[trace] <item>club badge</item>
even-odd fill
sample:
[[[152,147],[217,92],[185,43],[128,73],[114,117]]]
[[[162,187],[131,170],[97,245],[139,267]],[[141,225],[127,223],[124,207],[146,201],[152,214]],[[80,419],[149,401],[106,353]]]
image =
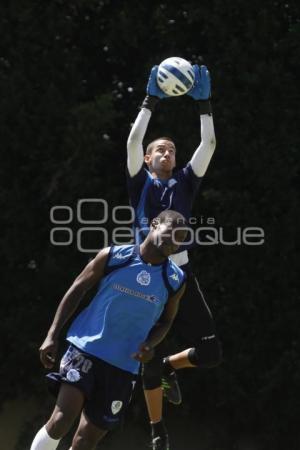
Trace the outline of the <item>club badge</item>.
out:
[[[145,270],[143,270],[138,274],[136,279],[138,283],[144,286],[150,285],[151,279],[150,273],[149,273]]]
[[[112,402],[111,406],[111,410],[114,415],[118,413],[121,409],[123,405],[123,402],[119,400],[116,400]]]
[[[71,382],[77,382],[81,377],[79,371],[75,369],[71,369],[67,372],[66,376],[67,380]]]

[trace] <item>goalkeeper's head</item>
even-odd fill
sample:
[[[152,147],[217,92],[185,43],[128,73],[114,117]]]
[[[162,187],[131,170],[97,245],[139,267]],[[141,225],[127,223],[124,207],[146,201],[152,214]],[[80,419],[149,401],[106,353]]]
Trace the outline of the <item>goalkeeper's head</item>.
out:
[[[174,143],[172,139],[168,137],[160,137],[149,143],[147,147],[146,152],[144,159],[151,173],[162,174],[163,172],[167,176],[171,176],[172,172],[176,165],[176,148]]]

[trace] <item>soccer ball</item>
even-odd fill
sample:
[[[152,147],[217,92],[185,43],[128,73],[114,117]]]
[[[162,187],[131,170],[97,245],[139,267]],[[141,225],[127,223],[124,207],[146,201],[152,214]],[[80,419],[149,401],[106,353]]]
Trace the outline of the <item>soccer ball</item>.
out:
[[[178,96],[186,94],[193,86],[195,78],[195,74],[191,65],[188,61],[182,58],[178,57],[170,57],[161,62],[158,68],[157,77],[157,81],[158,85],[162,91],[166,94],[170,96]]]

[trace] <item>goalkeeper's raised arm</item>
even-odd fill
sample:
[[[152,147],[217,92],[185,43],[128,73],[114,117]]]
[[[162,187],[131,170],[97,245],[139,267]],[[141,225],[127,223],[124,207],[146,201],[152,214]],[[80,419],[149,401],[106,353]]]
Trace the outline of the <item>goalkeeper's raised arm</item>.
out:
[[[141,106],[141,109],[134,123],[127,141],[127,166],[130,177],[134,177],[139,172],[144,162],[143,140],[153,111],[159,99],[165,98],[169,97],[157,86],[156,78],[158,66],[154,66],[151,71],[146,90],[147,94]]]
[[[199,177],[203,177],[209,164],[215,149],[216,143],[210,98],[211,88],[209,72],[205,66],[194,65],[193,69],[195,73],[195,81],[193,89],[187,94],[198,102],[200,115],[201,127],[201,142],[192,157],[190,162],[194,173]],[[157,65],[152,68],[147,87],[147,94],[142,104],[141,109],[134,123],[127,141],[127,166],[130,177],[134,177],[139,172],[143,165],[144,159],[143,140],[153,111],[159,99],[169,97],[159,87],[156,81],[157,69]]]
[[[209,72],[206,66],[202,65],[203,66],[194,65],[193,68],[195,75],[195,79],[194,86],[191,91],[188,92],[188,95],[198,102],[200,115],[201,127],[201,142],[192,157],[190,162],[194,173],[199,177],[203,177],[207,169],[216,146],[216,142],[214,128],[210,95],[211,97],[211,85]]]

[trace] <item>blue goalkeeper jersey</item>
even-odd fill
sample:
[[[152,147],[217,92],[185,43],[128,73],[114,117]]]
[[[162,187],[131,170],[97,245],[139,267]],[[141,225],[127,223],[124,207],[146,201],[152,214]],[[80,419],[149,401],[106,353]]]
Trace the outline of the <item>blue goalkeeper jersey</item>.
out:
[[[169,209],[175,210],[183,215],[187,221],[190,219],[192,206],[194,199],[200,185],[202,178],[195,175],[189,162],[184,168],[174,173],[172,177],[167,180],[162,180],[153,177],[149,171],[143,167],[135,176],[131,177],[127,170],[127,183],[130,202],[135,211],[135,220],[134,224],[135,232],[135,242],[142,242],[149,232],[149,226],[153,218],[157,217],[160,212]],[[183,244],[178,250],[178,252],[190,247]]]
[[[146,340],[150,330],[158,320],[170,295],[174,295],[182,287],[185,277],[184,272],[169,259],[159,265],[154,265],[144,262],[139,253],[139,246],[125,245],[111,247],[106,266],[104,278],[101,280],[98,291],[88,307],[83,310],[72,323],[67,334],[67,340],[83,351],[93,355],[117,367],[136,374],[139,369],[139,363],[130,356],[138,351],[139,345]]]

